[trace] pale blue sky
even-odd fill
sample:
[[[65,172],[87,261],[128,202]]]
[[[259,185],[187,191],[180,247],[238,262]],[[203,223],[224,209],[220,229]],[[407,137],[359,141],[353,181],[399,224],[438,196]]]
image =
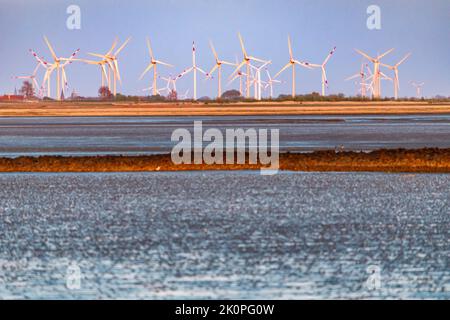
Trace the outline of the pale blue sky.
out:
[[[224,1],[202,0],[149,0],[145,1],[99,0],[0,0],[0,93],[13,91],[15,86],[20,87],[20,82],[11,80],[11,75],[32,73],[35,62],[27,49],[32,48],[49,60],[50,54],[42,38],[44,34],[48,36],[58,55],[69,56],[75,49],[81,48],[80,57],[88,58],[87,52],[106,52],[117,35],[122,41],[132,35],[130,45],[121,53],[119,61],[124,85],[117,91],[127,94],[142,94],[141,89],[150,86],[150,75],[141,81],[137,79],[149,61],[144,38],[150,35],[157,58],[176,65],[174,69],[159,69],[163,75],[180,72],[191,63],[191,42],[196,40],[199,66],[209,70],[215,63],[207,42],[212,39],[221,58],[234,61],[236,55],[241,56],[237,33],[242,32],[249,54],[273,61],[270,69],[273,76],[288,60],[287,35],[292,35],[295,58],[320,64],[331,48],[336,45],[337,50],[327,67],[331,93],[354,94],[356,90],[353,82],[343,82],[346,77],[357,72],[362,59],[352,48],[358,48],[373,55],[393,47],[397,49],[383,61],[393,64],[410,51],[412,56],[400,69],[401,90],[399,95],[414,95],[414,90],[408,82],[412,80],[425,82],[424,93],[427,97],[439,94],[450,96],[449,56],[450,50],[450,1],[446,0],[277,0],[230,0]],[[96,67],[82,64],[75,64],[66,68],[70,87],[82,95],[96,95],[100,80],[100,73]],[[299,69],[297,81],[297,93],[303,93],[320,90],[320,71]],[[373,3],[381,7],[382,30],[368,30],[366,26],[366,8]],[[71,3],[81,6],[81,30],[70,30],[66,28],[66,9]],[[198,96],[214,96],[216,92],[216,81],[200,81]],[[289,82],[275,88],[275,94],[290,92],[290,77],[288,72],[280,78]],[[180,92],[192,85],[192,77],[188,76],[177,83]],[[393,96],[392,85],[383,84],[383,94]],[[226,78],[231,69],[224,71]]]

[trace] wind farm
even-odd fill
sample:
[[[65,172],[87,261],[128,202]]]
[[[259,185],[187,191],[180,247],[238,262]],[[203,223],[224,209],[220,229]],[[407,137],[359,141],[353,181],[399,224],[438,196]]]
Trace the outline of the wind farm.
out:
[[[450,190],[450,102],[448,23],[449,1],[392,1],[364,2],[318,0],[140,1],[17,1],[7,0],[0,3],[0,28],[4,31],[0,53],[0,144],[0,299],[147,299],[189,301],[179,315],[172,307],[162,311],[170,317],[189,318],[185,308],[198,300],[395,299],[447,299],[449,290],[448,245]],[[271,303],[281,318],[284,306]]]
[[[149,36],[145,41],[147,48],[149,61],[137,80],[142,81],[148,73],[152,71],[150,86],[139,89],[145,94],[140,101],[152,102],[145,98],[160,97],[154,101],[158,102],[170,96],[170,101],[176,100],[197,102],[199,86],[205,86],[207,79],[217,83],[217,93],[211,97],[201,98],[219,102],[235,102],[282,101],[289,100],[289,95],[280,93],[277,98],[274,93],[274,83],[278,92],[287,89],[290,82],[290,99],[294,101],[303,100],[332,102],[337,100],[358,101],[391,101],[408,100],[408,97],[400,97],[399,67],[411,57],[411,52],[396,62],[389,64],[381,60],[393,52],[394,47],[382,53],[372,56],[359,49],[354,49],[364,60],[358,73],[340,80],[333,77],[333,64],[339,63],[339,54],[336,55],[337,46],[333,46],[321,64],[313,63],[305,59],[299,61],[294,53],[291,36],[287,35],[288,62],[271,77],[270,69],[276,70],[277,63],[271,59],[262,59],[248,54],[241,32],[237,32],[238,45],[235,52],[240,51],[241,59],[234,62],[220,56],[211,39],[208,43],[214,62],[208,72],[202,66],[212,61],[203,61],[199,63],[195,41],[192,40],[191,65],[180,71],[175,65],[156,59]],[[54,62],[48,62],[34,50],[29,50],[38,63],[29,76],[11,76],[13,80],[30,80],[34,93],[31,98],[61,101],[69,87],[75,88],[77,84],[68,81],[65,68],[70,64],[73,69],[79,68],[76,64],[81,63],[98,67],[101,79],[100,87],[111,93],[105,98],[116,99],[118,83],[122,85],[122,78],[119,69],[119,55],[129,44],[132,37],[128,37],[119,47],[119,38],[115,37],[111,46],[106,53],[94,53],[87,50],[83,53],[88,57],[79,57],[81,49],[77,49],[67,58],[57,56],[48,38],[44,36],[44,42]],[[308,93],[314,96],[314,92],[304,92],[298,96],[296,65],[303,68],[301,75],[309,78],[309,83],[314,83],[316,78],[314,69],[319,69],[321,76],[319,95],[322,99],[308,99]],[[359,88],[354,96],[348,96],[345,100],[335,92],[330,94],[330,86],[337,87],[339,83],[359,79],[354,83]],[[227,85],[227,90],[238,82],[238,95],[228,96],[229,92],[224,92],[223,80],[226,76],[224,66],[229,69]],[[184,83],[184,94],[178,94],[176,83],[185,79],[192,72],[192,85]],[[386,80],[392,84],[392,96],[382,94],[382,83]],[[290,81],[280,81],[281,76],[289,68],[291,73]],[[414,85],[416,95],[410,99],[422,99],[420,86]],[[56,93],[52,93],[52,75],[56,71]],[[158,79],[166,82],[166,87],[159,87]],[[43,70],[42,80],[38,81],[39,70]],[[198,73],[200,73],[203,81],[199,82]],[[392,72],[393,76],[389,77],[386,72]],[[172,69],[169,74],[165,68]],[[93,56],[100,60],[92,60]],[[188,92],[193,93],[189,97]],[[140,95],[134,95],[137,99]],[[329,80],[330,74],[333,79]]]

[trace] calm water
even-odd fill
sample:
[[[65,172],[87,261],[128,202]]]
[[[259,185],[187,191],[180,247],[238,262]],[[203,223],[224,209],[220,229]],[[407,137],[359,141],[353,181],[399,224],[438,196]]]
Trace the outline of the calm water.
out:
[[[192,129],[194,120],[202,120],[205,129],[212,127],[224,130],[228,128],[275,128],[280,130],[280,151],[309,151],[321,149],[333,149],[341,146],[349,150],[370,150],[382,148],[416,148],[431,147],[450,148],[450,115],[426,115],[404,116],[368,115],[366,116],[256,116],[182,117],[72,117],[0,118],[0,156],[41,155],[55,155],[138,154],[169,153],[174,145],[170,139],[172,132],[178,128]]]
[[[450,228],[450,175],[426,175],[363,173],[285,173],[270,177],[251,172],[162,172],[158,173],[86,174],[0,174],[0,298],[243,298],[450,298],[449,232]],[[82,275],[79,288],[68,289],[68,266],[79,266]],[[374,290],[369,290],[366,283],[371,268],[375,270],[379,281]]]

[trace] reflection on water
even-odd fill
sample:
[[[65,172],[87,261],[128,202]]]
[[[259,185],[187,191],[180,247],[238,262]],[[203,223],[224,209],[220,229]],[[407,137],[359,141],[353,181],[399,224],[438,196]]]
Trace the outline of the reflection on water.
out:
[[[0,174],[0,298],[243,298],[450,298],[449,240],[450,220],[450,176],[364,173],[285,173],[270,177],[251,172],[162,172],[156,173],[84,174]],[[68,290],[68,267],[74,264],[80,268],[80,289]],[[379,271],[375,283],[371,273],[374,268]]]

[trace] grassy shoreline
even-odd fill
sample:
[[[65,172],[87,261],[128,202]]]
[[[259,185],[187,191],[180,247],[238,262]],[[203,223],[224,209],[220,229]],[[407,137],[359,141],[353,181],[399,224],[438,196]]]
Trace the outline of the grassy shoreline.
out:
[[[317,171],[324,172],[328,171],[353,172],[400,172],[423,173],[450,173],[450,149],[425,148],[412,150],[400,149],[389,150],[385,149],[368,152],[353,152],[317,151],[310,153],[280,153],[280,170],[295,171]],[[136,156],[87,156],[75,157],[53,156],[0,158],[0,172],[127,172],[150,171],[179,171],[202,170],[259,170],[262,166],[258,164],[254,165],[248,164],[237,164],[233,165],[221,164],[206,165],[206,164],[176,165],[172,163],[170,153],[160,155]]]
[[[423,114],[450,114],[450,103],[442,102],[437,103],[423,102],[403,102],[383,101],[353,102],[349,101],[333,102],[255,102],[221,103],[214,102],[204,103],[181,102],[171,103],[158,103],[100,102],[96,103],[78,102],[47,102],[25,103],[0,103],[0,117],[29,117],[46,116],[50,117],[73,116],[86,117],[97,116],[212,116],[255,115],[378,115],[383,114],[400,115]]]

